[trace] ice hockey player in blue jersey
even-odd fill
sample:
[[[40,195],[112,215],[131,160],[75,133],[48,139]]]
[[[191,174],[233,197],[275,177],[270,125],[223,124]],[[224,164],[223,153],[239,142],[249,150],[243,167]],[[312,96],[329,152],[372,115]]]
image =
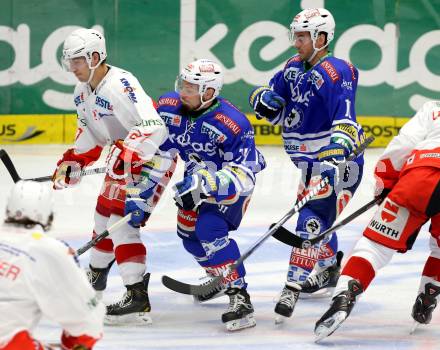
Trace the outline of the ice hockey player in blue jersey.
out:
[[[182,239],[184,247],[204,269],[208,276],[218,276],[234,261],[240,257],[240,252],[235,240],[229,237],[229,231],[237,230],[249,203],[255,184],[255,175],[265,167],[265,162],[261,153],[256,149],[253,129],[246,116],[227,100],[219,96],[223,83],[223,74],[220,66],[215,62],[205,59],[200,59],[185,66],[176,80],[176,90],[162,95],[158,101],[158,112],[168,127],[169,137],[160,148],[163,161],[169,161],[177,155],[185,162],[184,179],[174,185],[175,194],[174,198],[178,207],[177,234]],[[222,320],[230,331],[254,326],[253,307],[246,289],[245,269],[242,264],[231,274],[223,279],[223,292],[230,297],[229,309],[222,315]],[[136,210],[140,201],[147,198],[151,193],[150,189],[154,183],[139,191],[134,191],[126,204],[126,212],[133,212],[139,214]],[[138,221],[144,220],[141,212]],[[149,176],[150,183],[154,176]],[[201,299],[209,299],[211,295]]]
[[[301,210],[296,225],[296,233],[302,237],[312,238],[329,228],[353,195],[361,180],[363,165],[363,158],[359,157],[348,167],[335,165],[342,163],[363,138],[362,127],[356,122],[355,105],[355,97],[358,79],[358,70],[350,63],[332,56],[327,47],[334,37],[335,23],[332,15],[326,8],[305,9],[295,16],[290,26],[290,39],[298,53],[288,60],[284,68],[273,76],[268,86],[257,87],[250,93],[250,103],[258,118],[264,118],[273,124],[282,126],[282,134],[285,150],[293,162],[303,173],[298,193],[300,198],[307,193],[307,189],[315,185],[325,176],[329,177],[331,183]],[[339,274],[342,252],[337,252],[337,237],[334,233],[330,239],[322,241],[321,245],[305,249],[293,248],[289,262],[287,280],[275,309],[276,314],[290,318],[300,293],[313,293],[323,288],[335,286]],[[277,322],[284,318],[277,316]]]

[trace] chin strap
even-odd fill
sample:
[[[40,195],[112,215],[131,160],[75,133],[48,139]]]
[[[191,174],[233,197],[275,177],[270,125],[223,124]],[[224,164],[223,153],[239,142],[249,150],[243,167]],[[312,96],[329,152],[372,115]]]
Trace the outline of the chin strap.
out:
[[[90,67],[89,65],[89,69],[91,70],[89,77],[87,81],[88,84],[90,84],[90,83],[93,78],[96,68],[100,66],[102,64],[103,60],[100,59],[100,60],[96,65],[95,67]]]
[[[328,47],[329,43],[330,42],[325,43],[327,44],[320,48],[319,49],[315,47],[315,39],[313,42],[313,47],[314,51],[312,55],[307,60],[308,63],[312,63],[311,62],[315,57],[318,52]]]
[[[205,106],[209,103],[213,101],[216,97],[217,96],[214,96],[210,99],[206,101],[203,101],[203,97],[204,96],[200,95],[200,99],[201,105],[196,109],[193,111],[198,111],[204,109]]]

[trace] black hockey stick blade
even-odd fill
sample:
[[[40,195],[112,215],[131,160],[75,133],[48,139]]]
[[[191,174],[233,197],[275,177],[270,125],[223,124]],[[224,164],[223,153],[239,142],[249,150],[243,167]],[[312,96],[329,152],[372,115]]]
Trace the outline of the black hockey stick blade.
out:
[[[1,149],[0,152],[0,157],[3,163],[8,171],[14,182],[15,183],[16,183],[21,180],[21,178],[18,174],[14,165],[7,152],[3,149]]]
[[[330,235],[335,231],[355,219],[375,205],[380,203],[382,200],[382,198],[375,198],[363,206],[347,217],[323,232],[319,236],[312,239],[308,239],[302,238],[296,235],[296,234],[281,226],[272,236],[278,240],[290,246],[305,249],[309,247],[318,243]],[[272,224],[271,227],[272,227],[276,224]]]
[[[199,285],[193,285],[185,283],[164,275],[162,279],[163,284],[168,288],[178,293],[189,294],[199,296],[203,296],[208,294],[217,289],[221,285],[223,278],[227,277],[230,274],[240,265],[265,241],[272,235],[288,220],[300,210],[315,196],[326,186],[328,185],[329,180],[326,176],[315,186],[309,191],[309,193],[296,203],[292,209],[287,213],[261,237],[245,252],[225,270],[221,276],[216,276],[209,281]],[[368,145],[375,139],[372,136],[364,140],[364,142],[346,159],[349,161],[354,159],[365,150]]]
[[[194,285],[178,281],[168,276],[162,275],[162,281],[163,285],[172,290],[178,293],[190,295],[200,296],[204,296],[208,295],[219,288],[222,282],[223,276],[218,276],[214,277],[209,281],[199,285]],[[225,275],[229,274],[229,268],[226,273]],[[235,264],[232,265],[235,266]]]
[[[275,232],[272,236],[272,237],[285,244],[290,246],[295,247],[301,248],[304,241],[303,239],[287,229],[282,226],[280,226]],[[274,223],[270,225],[270,228],[272,228],[277,224],[275,223]]]

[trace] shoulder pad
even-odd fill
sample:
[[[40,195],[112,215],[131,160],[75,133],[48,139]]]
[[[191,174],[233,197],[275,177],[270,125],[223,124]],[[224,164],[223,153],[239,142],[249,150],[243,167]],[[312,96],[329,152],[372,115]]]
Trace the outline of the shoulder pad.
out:
[[[158,105],[159,107],[164,106],[168,106],[177,107],[177,106],[180,102],[181,101],[177,98],[172,96],[161,96],[158,101]]]
[[[324,61],[320,63],[320,67],[322,67],[323,71],[326,72],[331,81],[334,83],[340,79],[340,76],[337,70],[334,65],[327,60]]]
[[[218,112],[214,115],[214,119],[231,131],[234,135],[239,135],[242,130],[238,122],[237,122],[227,115],[223,113]]]
[[[353,81],[356,80],[356,76],[357,76],[356,72],[357,70],[351,62],[343,60],[348,66],[349,67],[351,72],[351,76]]]
[[[301,62],[302,61],[300,56],[298,54],[292,57],[286,62],[285,67],[285,68],[289,65],[293,63]]]

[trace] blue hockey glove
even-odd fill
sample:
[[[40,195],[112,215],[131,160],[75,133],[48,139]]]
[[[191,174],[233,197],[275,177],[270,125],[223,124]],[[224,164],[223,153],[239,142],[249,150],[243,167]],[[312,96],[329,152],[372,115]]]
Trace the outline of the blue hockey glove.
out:
[[[215,192],[217,188],[215,175],[211,174],[206,169],[200,169],[192,175],[186,176],[182,181],[178,182],[172,187],[175,192],[174,199],[178,207],[184,210],[194,210],[211,195],[210,192]]]
[[[344,174],[346,166],[342,164],[342,170],[340,165],[345,162],[346,159],[350,153],[350,150],[338,143],[330,143],[330,144],[321,148],[318,153],[318,159],[321,163],[321,178],[329,177],[329,184],[333,187],[339,180],[340,173]]]
[[[263,86],[257,87],[251,91],[249,98],[249,102],[251,106],[254,110],[258,119],[265,118],[269,120],[273,119],[278,116],[284,107],[287,102],[281,96],[267,87]]]
[[[129,225],[136,228],[143,227],[148,219],[151,213],[152,209],[148,203],[148,199],[153,195],[154,191],[154,187],[147,188],[141,183],[137,184],[131,184],[127,185],[126,192],[126,198],[125,202],[124,215],[131,213],[131,218],[128,222]]]

